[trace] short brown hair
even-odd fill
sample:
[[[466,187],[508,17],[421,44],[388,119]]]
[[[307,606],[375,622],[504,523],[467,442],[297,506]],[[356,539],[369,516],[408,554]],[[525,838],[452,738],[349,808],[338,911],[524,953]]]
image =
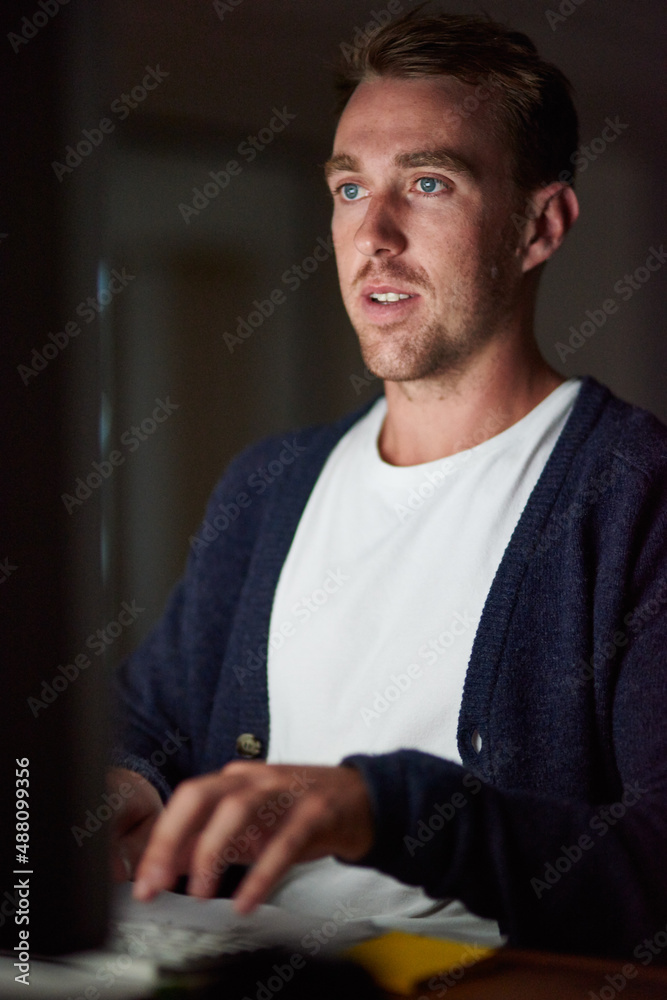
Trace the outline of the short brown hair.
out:
[[[382,27],[361,44],[346,48],[345,64],[338,73],[336,88],[339,96],[338,111],[342,112],[353,92],[361,82],[384,76],[402,78],[449,75],[469,84],[490,84],[494,96],[490,106],[502,136],[508,141],[514,162],[514,179],[521,190],[528,191],[557,179],[570,183],[574,178],[573,164],[578,143],[578,122],[568,79],[556,66],[541,59],[532,41],[525,35],[484,17],[441,14],[421,15],[420,8]],[[466,117],[465,102],[461,112]]]

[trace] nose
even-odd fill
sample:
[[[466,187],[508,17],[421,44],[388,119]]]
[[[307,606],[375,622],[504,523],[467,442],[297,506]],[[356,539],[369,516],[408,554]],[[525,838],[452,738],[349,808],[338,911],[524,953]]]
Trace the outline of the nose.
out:
[[[377,255],[384,256],[394,256],[402,253],[406,246],[406,240],[398,219],[396,211],[387,197],[373,195],[368,200],[367,207],[364,218],[355,235],[354,242],[357,250],[365,256],[372,257]]]

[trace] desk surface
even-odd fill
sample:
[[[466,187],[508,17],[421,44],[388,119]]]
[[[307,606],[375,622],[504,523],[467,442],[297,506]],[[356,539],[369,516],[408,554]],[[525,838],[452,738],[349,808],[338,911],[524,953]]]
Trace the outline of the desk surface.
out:
[[[613,1000],[621,994],[623,1000],[667,1000],[667,967],[643,966],[625,962],[502,949],[490,958],[434,976],[411,993],[409,1000],[471,1000]],[[68,970],[55,968],[47,963],[33,963],[29,994],[36,1000],[67,1000],[85,993],[83,988],[91,983],[80,970],[69,970],[69,976],[78,976],[77,982],[67,978]],[[12,958],[0,959],[0,996],[9,998],[28,996],[23,987],[18,988],[13,980],[15,971],[11,966]],[[148,986],[144,991],[117,982],[103,992],[103,1000],[134,1000],[155,995]],[[406,1000],[405,995],[386,993],[388,1000]],[[64,980],[58,983],[52,976],[59,972]],[[219,983],[224,997],[224,972]],[[285,988],[285,1000],[292,994]],[[358,1000],[349,996],[340,1000]]]
[[[613,1000],[619,994],[626,1000],[667,1000],[667,967],[645,966],[630,962],[501,949],[491,957],[465,968],[431,978],[411,995],[411,1000],[440,1000],[451,991],[452,1000]]]

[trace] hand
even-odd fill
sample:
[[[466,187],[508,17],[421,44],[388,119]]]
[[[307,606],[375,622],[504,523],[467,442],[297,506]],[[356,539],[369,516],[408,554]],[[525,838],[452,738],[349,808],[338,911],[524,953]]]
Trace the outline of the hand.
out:
[[[156,789],[140,774],[124,768],[111,768],[107,774],[107,789],[110,794],[114,794],[123,801],[115,815],[112,837],[112,877],[117,883],[132,879],[138,863],[144,851],[154,825],[163,808],[160,796]]]
[[[189,874],[188,893],[205,898],[213,896],[221,874],[230,863],[254,864],[234,895],[237,911],[247,914],[263,901],[292,864],[333,854],[347,861],[360,860],[373,844],[373,824],[367,788],[359,772],[349,767],[306,767],[287,765],[269,765],[257,762],[235,762],[214,773],[181,783],[154,827],[150,841],[137,870],[134,893],[136,899],[148,900],[163,890],[171,888],[180,874]]]

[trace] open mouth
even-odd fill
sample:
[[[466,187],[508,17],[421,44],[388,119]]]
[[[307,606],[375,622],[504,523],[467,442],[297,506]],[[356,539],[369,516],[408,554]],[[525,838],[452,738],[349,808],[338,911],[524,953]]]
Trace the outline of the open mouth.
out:
[[[389,282],[367,282],[360,290],[362,296],[368,304],[376,305],[389,306],[408,301],[419,297],[419,294],[389,283]]]
[[[369,295],[369,297],[372,301],[380,303],[392,303],[408,299],[413,297],[412,295],[405,293],[388,292],[382,293],[378,292],[374,292]]]
[[[391,285],[378,283],[374,285],[369,283],[361,289],[362,309],[369,319],[374,323],[393,322],[400,318],[405,319],[417,308],[420,297],[419,293],[409,292]]]

